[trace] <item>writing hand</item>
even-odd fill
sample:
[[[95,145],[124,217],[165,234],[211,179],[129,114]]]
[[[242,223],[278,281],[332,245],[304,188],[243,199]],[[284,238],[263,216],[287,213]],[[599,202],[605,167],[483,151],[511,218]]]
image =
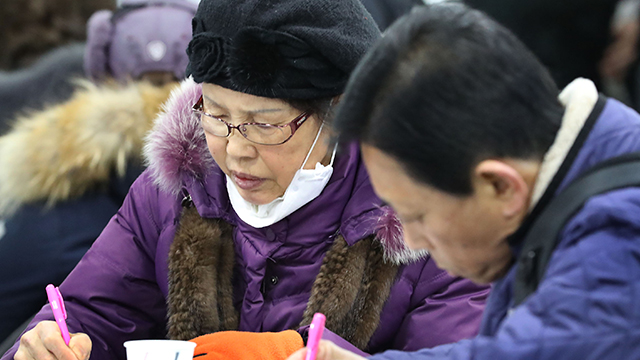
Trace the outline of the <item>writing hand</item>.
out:
[[[54,321],[42,321],[21,337],[19,347],[14,357],[15,360],[48,360],[52,359],[63,360],[88,360],[92,347],[92,343],[88,335],[82,333],[72,334],[69,346],[65,344],[58,326]]]
[[[365,358],[343,349],[339,347],[333,343],[325,340],[321,340],[319,346],[317,355],[316,360],[366,360]],[[307,347],[299,350],[292,354],[287,360],[304,360],[307,352]]]

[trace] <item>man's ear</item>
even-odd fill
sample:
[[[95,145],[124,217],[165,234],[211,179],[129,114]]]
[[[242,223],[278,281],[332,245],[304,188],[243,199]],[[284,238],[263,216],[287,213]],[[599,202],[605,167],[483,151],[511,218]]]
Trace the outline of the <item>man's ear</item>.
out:
[[[519,170],[518,163],[505,162],[497,160],[484,160],[475,167],[473,177],[474,190],[490,199],[498,202],[502,215],[509,219],[519,215],[527,211],[530,190],[525,177]]]

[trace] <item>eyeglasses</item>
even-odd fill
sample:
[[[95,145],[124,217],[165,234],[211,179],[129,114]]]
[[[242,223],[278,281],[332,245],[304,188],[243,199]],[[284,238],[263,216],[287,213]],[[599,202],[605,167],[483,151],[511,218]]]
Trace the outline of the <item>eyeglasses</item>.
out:
[[[243,123],[236,126],[232,125],[221,119],[203,111],[203,97],[201,96],[196,104],[192,108],[195,114],[200,117],[203,129],[208,133],[220,137],[226,137],[230,136],[232,129],[236,129],[248,140],[254,143],[264,145],[279,145],[288,141],[296,131],[310,116],[309,112],[304,112],[287,124],[280,125],[276,125],[260,123]]]

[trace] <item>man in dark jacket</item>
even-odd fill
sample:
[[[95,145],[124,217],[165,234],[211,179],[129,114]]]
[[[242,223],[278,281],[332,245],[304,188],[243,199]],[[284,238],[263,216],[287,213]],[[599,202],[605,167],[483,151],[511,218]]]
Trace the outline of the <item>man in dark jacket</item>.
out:
[[[403,224],[405,242],[413,249],[425,249],[445,270],[481,283],[494,283],[478,337],[411,353],[391,351],[371,357],[376,360],[472,359],[477,360],[516,359],[640,359],[640,217],[640,115],[619,102],[599,95],[592,81],[577,78],[561,92],[542,65],[513,34],[482,13],[456,3],[417,10],[390,29],[373,50],[367,54],[351,78],[335,124],[344,137],[359,139],[372,184],[380,197],[396,209]],[[326,342],[322,343],[318,359],[360,359]],[[306,351],[302,350],[288,360],[300,360]]]

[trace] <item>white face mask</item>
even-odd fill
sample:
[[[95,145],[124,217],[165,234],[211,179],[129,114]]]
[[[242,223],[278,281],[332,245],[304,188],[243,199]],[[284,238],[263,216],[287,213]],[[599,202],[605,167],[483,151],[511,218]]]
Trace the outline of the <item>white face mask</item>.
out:
[[[226,184],[231,204],[238,215],[243,221],[255,228],[262,228],[273,224],[281,220],[316,198],[323,190],[331,177],[333,171],[332,167],[336,152],[337,144],[334,148],[330,163],[327,167],[318,162],[314,169],[303,169],[321,133],[324,123],[323,123],[300,169],[298,169],[284,194],[270,203],[262,205],[254,205],[245,200],[240,194],[230,178],[227,175]]]

